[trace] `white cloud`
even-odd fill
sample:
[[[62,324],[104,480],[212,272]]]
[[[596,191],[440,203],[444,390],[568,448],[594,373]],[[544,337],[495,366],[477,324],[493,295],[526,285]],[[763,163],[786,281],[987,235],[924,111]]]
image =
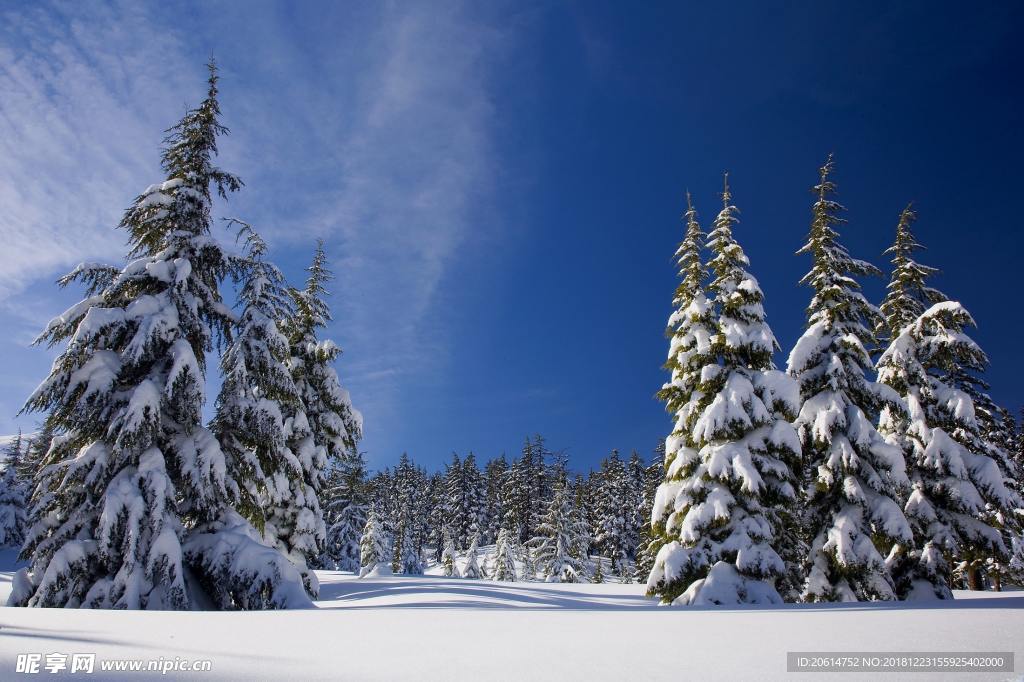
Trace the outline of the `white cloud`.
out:
[[[360,54],[316,55],[316,68],[300,64],[278,82],[278,90],[241,93],[241,100],[224,106],[243,110],[231,137],[281,124],[279,136],[266,142],[274,154],[246,157],[238,170],[249,184],[240,200],[271,239],[305,264],[315,239],[323,237],[337,278],[333,286],[336,325],[332,329],[347,350],[339,368],[359,407],[366,413],[369,434],[395,418],[395,400],[411,374],[439,373],[446,361],[446,320],[456,313],[445,306],[445,278],[465,251],[470,234],[495,229],[479,220],[481,209],[488,204],[496,168],[491,143],[494,115],[489,93],[488,70],[507,43],[507,36],[454,2],[446,5],[383,6],[338,41],[359,40]],[[291,53],[299,47],[276,34],[273,52]],[[268,176],[267,157],[273,158],[273,177]],[[293,79],[308,79],[299,91]],[[246,146],[255,156],[262,144]],[[299,280],[297,267],[289,271]]]
[[[0,298],[7,299],[34,279],[88,258],[116,259],[123,253],[124,234],[112,229],[135,194],[158,176],[156,140],[179,106],[182,93],[198,92],[194,75],[181,73],[181,45],[170,32],[157,30],[132,6],[116,7],[68,5],[47,10],[29,4],[3,15],[4,46],[0,50],[0,181],[0,241]]]
[[[324,40],[324,26],[305,25],[291,31],[269,7],[194,6],[189,25],[168,26],[175,13],[146,11],[127,3],[115,6],[20,7],[0,17],[0,147],[0,267],[0,318],[42,319],[60,311],[26,311],[26,287],[42,279],[49,288],[54,274],[84,259],[118,260],[124,252],[124,233],[113,229],[135,194],[158,177],[159,139],[163,130],[204,93],[202,62],[213,48],[222,67],[222,103],[232,135],[222,145],[222,165],[241,174],[247,185],[226,211],[244,216],[266,233],[296,280],[316,237],[325,238],[335,273],[336,336],[347,347],[340,369],[373,434],[381,423],[394,418],[394,401],[409,376],[438,370],[445,357],[444,320],[455,313],[444,306],[446,279],[472,233],[488,229],[477,219],[487,202],[495,169],[491,139],[494,115],[488,91],[488,71],[508,36],[473,13],[472,5],[383,4],[359,9],[331,6],[321,23],[340,26],[335,41]]]

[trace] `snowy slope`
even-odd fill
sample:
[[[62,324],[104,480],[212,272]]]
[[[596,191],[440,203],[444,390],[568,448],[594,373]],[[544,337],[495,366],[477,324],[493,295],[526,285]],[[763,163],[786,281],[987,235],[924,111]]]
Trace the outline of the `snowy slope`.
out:
[[[192,679],[489,680],[683,680],[786,679],[786,651],[1015,650],[1020,671],[1024,656],[1024,597],[966,599],[942,608],[897,608],[883,604],[714,609],[659,608],[643,597],[641,585],[504,583],[423,576],[356,579],[338,572],[319,572],[323,594],[315,610],[259,613],[129,612],[0,608],[0,679],[11,679],[17,653],[98,653],[98,660],[132,658],[211,659],[211,673],[195,673]],[[1015,679],[1007,675],[956,674],[954,679]],[[97,672],[86,679],[127,679],[124,673]],[[9,589],[9,574],[0,573],[0,593]],[[5,552],[0,557],[9,567],[14,554]],[[188,675],[171,673],[164,678],[185,679]],[[854,680],[859,676],[847,673],[837,679]]]

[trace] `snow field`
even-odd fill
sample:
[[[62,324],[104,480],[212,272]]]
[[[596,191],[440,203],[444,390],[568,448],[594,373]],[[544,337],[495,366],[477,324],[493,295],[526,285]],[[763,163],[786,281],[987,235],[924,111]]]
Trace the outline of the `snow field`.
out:
[[[813,677],[786,673],[786,651],[1014,651],[1020,671],[1024,656],[1024,593],[957,593],[958,601],[934,606],[876,603],[723,608],[659,608],[637,584],[515,583],[446,578],[434,575],[356,578],[348,573],[320,571],[321,597],[310,610],[247,612],[165,612],[0,608],[0,679],[12,679],[17,653],[97,653],[97,660],[137,658],[210,659],[213,667],[208,673],[148,675],[164,679],[231,680],[446,680],[456,678],[498,680],[776,680]],[[13,552],[4,550],[0,558],[0,601],[9,591]],[[825,676],[846,681],[903,679],[900,675],[839,673]],[[952,680],[1019,680],[1019,675],[954,673]],[[97,672],[89,680],[147,678],[138,674]]]

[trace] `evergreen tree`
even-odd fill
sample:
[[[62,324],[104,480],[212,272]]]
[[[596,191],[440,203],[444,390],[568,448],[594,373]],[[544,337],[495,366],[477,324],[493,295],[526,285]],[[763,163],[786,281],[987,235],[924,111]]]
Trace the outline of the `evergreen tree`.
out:
[[[537,436],[535,440],[527,438],[524,444],[520,458],[515,461],[510,468],[502,498],[503,524],[518,533],[520,542],[524,542],[531,538],[539,517],[543,513],[544,493],[547,483],[545,467],[545,451],[542,437]]]
[[[484,577],[483,572],[478,562],[478,551],[479,535],[474,533],[471,537],[470,544],[466,554],[466,562],[462,571],[462,577],[472,579],[480,579]]]
[[[332,467],[328,475],[324,509],[325,513],[326,534],[325,555],[327,559],[325,563],[338,570],[357,572],[360,564],[360,537],[366,522],[368,509],[366,467],[362,452],[347,456]]]
[[[463,506],[466,515],[465,522],[465,532],[468,537],[474,534],[484,535],[487,526],[486,493],[486,482],[477,465],[475,456],[471,451],[462,463],[463,473],[462,479],[463,487]]]
[[[577,475],[571,488],[572,511],[571,522],[574,536],[574,540],[570,546],[570,554],[579,561],[581,566],[587,567],[590,560],[590,551],[595,539],[591,531],[593,526],[586,517],[586,502],[592,497],[583,476]],[[568,476],[567,465],[564,460],[556,464],[552,472],[555,480],[563,480]]]
[[[626,481],[626,498],[623,502],[624,512],[626,519],[626,527],[624,539],[624,547],[629,558],[635,561],[639,554],[641,543],[641,535],[645,526],[649,525],[649,508],[645,508],[644,497],[646,485],[646,473],[644,464],[638,452],[634,449],[627,464]]]
[[[469,528],[470,522],[466,501],[467,495],[465,477],[465,470],[460,459],[457,454],[453,452],[451,464],[446,465],[445,482],[445,525],[450,529],[453,539],[457,548],[466,547],[470,536]]]
[[[965,309],[956,302],[941,302],[930,307],[912,323],[903,327],[879,361],[879,378],[904,396],[909,414],[907,419],[888,413],[883,415],[880,429],[906,452],[912,488],[904,506],[914,537],[895,546],[887,560],[900,598],[952,598],[950,560],[960,561],[968,572],[974,568],[971,563],[989,557],[1004,563],[1011,559],[993,513],[1008,515],[1021,504],[997,458],[991,457],[991,443],[984,439],[971,396],[954,385],[950,378],[967,371],[981,371],[987,362],[985,354],[963,331],[974,322]]]
[[[1017,423],[1010,411],[998,406],[987,393],[982,392],[979,399],[971,395],[975,403],[975,413],[981,437],[985,445],[985,453],[996,462],[1005,479],[1007,487],[1019,498],[1022,473],[1014,456]],[[1024,521],[1024,511],[1018,511],[1015,505],[1009,507],[987,504],[982,519],[999,530],[1010,554],[992,554],[976,556],[974,560],[983,563],[983,570],[995,591],[1000,591],[1006,579],[1011,577],[1012,570],[1008,562],[1013,560],[1014,542],[1021,532]],[[971,375],[970,371],[961,373]]]
[[[522,562],[522,569],[520,577],[524,581],[532,581],[536,579],[538,571],[535,557],[535,553],[529,544],[519,544],[517,553]]]
[[[496,545],[495,564],[494,569],[491,575],[492,580],[499,581],[516,581],[517,577],[514,559],[514,552],[512,532],[506,528],[502,528],[498,534]]]
[[[598,491],[596,541],[599,551],[610,558],[612,572],[619,573],[628,561],[629,549],[629,523],[633,513],[633,500],[626,477],[626,469],[616,449],[610,456],[602,462]]]
[[[656,458],[644,471],[644,485],[640,505],[639,546],[634,567],[634,579],[639,582],[645,582],[650,574],[653,567],[655,558],[661,546],[652,523],[652,514],[654,502],[658,487],[664,479],[664,469],[663,460],[666,442],[662,441],[656,449]]]
[[[422,529],[420,506],[422,502],[423,478],[422,474],[413,463],[407,453],[403,453],[395,470],[393,481],[393,488],[395,495],[395,507],[393,516],[395,532],[392,567],[395,572],[418,574],[422,573],[421,553],[420,554]]]
[[[603,561],[601,557],[597,557],[594,562],[595,564],[595,569],[591,577],[591,583],[600,584],[605,582],[605,579],[602,564],[603,566]]]
[[[484,484],[486,492],[486,497],[484,505],[485,516],[484,525],[485,529],[484,538],[486,543],[495,542],[503,523],[504,515],[503,498],[503,490],[508,474],[508,464],[504,453],[499,458],[489,461],[485,467],[484,478]]]
[[[687,209],[683,216],[686,223],[685,235],[675,253],[680,279],[673,297],[673,311],[669,318],[665,334],[670,340],[668,358],[664,366],[670,373],[670,379],[657,394],[666,404],[666,410],[674,415],[676,422],[672,433],[660,446],[662,457],[655,473],[659,482],[667,481],[664,475],[668,463],[676,460],[687,441],[689,413],[693,410],[691,399],[700,382],[700,372],[712,359],[711,343],[714,332],[714,312],[707,296],[706,281],[709,276],[701,255],[706,236],[700,226],[691,195],[687,192]],[[664,529],[666,518],[652,518],[656,495],[651,494],[649,500],[643,563],[646,569],[645,577],[651,575],[656,557],[663,546],[673,543],[675,539]],[[672,592],[682,592],[683,587]]]
[[[238,514],[226,509],[218,518],[202,527],[184,551],[208,569],[202,580],[208,592],[218,594],[225,609],[245,603],[248,608],[259,608],[261,583],[250,570],[239,575],[234,569],[251,556],[270,558],[275,564],[273,551],[263,549],[261,534],[266,526],[265,508],[280,506],[289,494],[289,483],[302,478],[302,470],[285,446],[283,406],[299,401],[287,366],[288,344],[276,322],[289,312],[283,277],[276,267],[265,260],[266,245],[249,225],[232,219],[229,223],[240,225],[239,238],[245,241],[247,254],[229,261],[236,277],[242,284],[237,303],[243,308],[233,327],[233,336],[220,360],[223,379],[212,429],[224,454],[227,471],[227,491]],[[296,575],[294,568],[281,565],[269,569]]]
[[[23,557],[32,563],[17,574],[9,603],[29,606],[170,609],[189,608],[183,565],[187,563],[216,605],[245,608],[309,604],[290,590],[289,566],[279,555],[253,540],[248,523],[230,511],[232,485],[224,455],[214,435],[202,425],[206,354],[228,331],[233,319],[221,299],[219,288],[230,262],[211,234],[211,203],[213,190],[223,197],[242,186],[238,178],[213,166],[217,137],[227,131],[219,121],[216,72],[211,63],[208,97],[169,131],[162,159],[166,180],[145,190],[126,212],[119,226],[129,234],[130,263],[116,272],[106,266],[82,265],[60,281],[63,286],[77,280],[87,284],[87,297],[50,323],[38,340],[52,346],[67,341],[50,374],[28,400],[25,409],[48,413],[47,422],[62,435],[55,439],[40,473]]]
[[[535,434],[533,441],[533,468],[531,476],[530,493],[531,504],[530,521],[530,528],[535,529],[549,508],[557,482],[562,480],[567,470],[567,460],[564,453],[555,453],[549,450],[546,445],[546,440],[541,434]]]
[[[391,549],[390,537],[386,530],[380,513],[376,508],[371,508],[360,541],[360,570],[359,574],[361,578],[375,572],[380,572],[382,568],[387,568],[390,560]]]
[[[318,333],[332,320],[326,300],[326,283],[332,279],[322,242],[318,242],[304,290],[289,288],[293,311],[280,323],[289,343],[289,368],[299,399],[284,415],[284,426],[287,446],[301,467],[302,477],[289,482],[288,494],[269,516],[266,530],[267,540],[287,555],[302,570],[308,593],[315,597],[319,588],[316,578],[309,566],[316,564],[325,547],[326,527],[319,497],[324,487],[328,470],[332,464],[344,466],[358,456],[357,445],[362,433],[362,417],[352,406],[348,392],[342,387],[334,365],[342,351],[332,340],[319,340]]]
[[[890,340],[896,338],[904,327],[914,322],[931,305],[945,300],[944,294],[926,285],[927,278],[938,271],[934,268],[922,265],[912,259],[913,252],[924,249],[916,240],[911,229],[916,219],[916,214],[909,203],[900,214],[894,244],[884,252],[892,255],[893,269],[886,296],[880,307],[882,318],[876,326],[877,338]]]
[[[266,244],[248,224],[232,221],[240,226],[238,239],[244,239],[248,254],[231,262],[237,279],[242,282],[237,304],[243,309],[233,327],[232,338],[221,358],[222,384],[217,401],[217,411],[212,427],[230,468],[229,485],[237,510],[259,528],[265,525],[263,510],[265,502],[280,504],[280,493],[275,485],[277,477],[302,479],[301,467],[291,467],[294,457],[286,450],[281,405],[297,403],[298,397],[287,366],[288,342],[278,328],[278,321],[290,312],[283,277],[275,266],[265,260]]]
[[[39,429],[29,440],[22,457],[21,463],[17,470],[18,477],[28,485],[28,492],[31,493],[34,489],[34,481],[41,468],[55,436],[55,431],[51,420],[43,419]]]
[[[455,563],[456,555],[456,548],[450,532],[446,528],[443,537],[443,548],[441,560],[443,575],[447,577],[462,577]]]
[[[760,286],[748,271],[749,261],[732,234],[737,221],[726,176],[722,209],[709,236],[708,248],[715,254],[710,264],[716,276],[708,289],[713,296],[714,317],[708,318],[709,304],[697,288],[686,318],[694,341],[692,347],[680,344],[678,369],[674,368],[671,389],[663,392],[678,420],[666,443],[666,478],[658,490],[651,516],[660,547],[648,583],[648,594],[659,596],[663,603],[694,604],[776,603],[782,601],[773,584],[786,568],[773,544],[778,519],[775,510],[793,502],[794,467],[800,455],[799,443],[788,421],[797,404],[794,382],[773,369],[771,357],[778,344],[764,318]]]
[[[888,387],[869,381],[866,375],[873,367],[868,350],[877,343],[872,329],[880,322],[880,313],[864,299],[855,277],[880,274],[871,264],[852,258],[840,243],[836,227],[844,221],[838,214],[844,208],[831,198],[836,187],[829,177],[834,165],[830,156],[821,169],[808,241],[798,252],[813,255],[812,269],[800,282],[812,287],[815,294],[807,310],[808,326],[789,356],[789,373],[799,381],[802,404],[796,421],[810,482],[807,492],[807,513],[810,524],[809,572],[802,597],[810,601],[850,601],[894,598],[893,587],[881,554],[894,543],[910,541],[910,529],[896,499],[907,482],[902,453],[883,439],[873,426],[881,408],[887,404],[890,410],[903,410],[899,397]]]
[[[534,551],[534,557],[538,569],[546,582],[580,582],[584,571],[576,550],[579,545],[580,524],[573,506],[571,492],[565,480],[561,479],[556,485],[553,497],[547,512],[542,518],[537,527],[537,535],[528,544]]]
[[[25,512],[29,492],[25,483],[17,474],[23,459],[23,441],[20,431],[8,446],[5,453],[4,468],[0,473],[0,547],[20,548],[25,538],[25,532],[28,519]]]
[[[413,536],[413,530],[411,525],[407,525],[402,528],[402,534],[400,540],[399,567],[398,571],[404,574],[411,575],[421,575],[423,571],[421,556]]]
[[[426,503],[429,507],[427,514],[427,541],[433,548],[435,561],[441,564],[447,529],[445,523],[444,486],[444,477],[438,473],[434,473],[429,477],[426,495]]]

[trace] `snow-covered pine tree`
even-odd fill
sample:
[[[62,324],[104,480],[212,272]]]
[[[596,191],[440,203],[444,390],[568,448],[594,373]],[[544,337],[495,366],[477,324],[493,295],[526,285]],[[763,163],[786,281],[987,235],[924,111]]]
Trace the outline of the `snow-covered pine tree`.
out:
[[[366,473],[366,467],[362,453],[349,454],[341,461],[334,464],[328,473],[324,507],[326,528],[325,556],[328,564],[337,570],[358,572],[360,563],[360,552],[359,543],[362,531],[365,526],[368,507]]]
[[[442,574],[447,577],[462,577],[456,564],[456,558],[457,554],[454,541],[451,532],[446,528],[443,534],[443,547],[441,559],[442,569]]]
[[[387,468],[385,468],[376,472],[369,480],[368,485],[370,491],[369,496],[371,507],[377,509],[383,520],[389,519],[391,515],[391,498],[390,494],[393,488],[390,472]]]
[[[17,434],[12,438],[4,450],[3,458],[0,463],[8,467],[13,460],[19,469],[22,465],[27,448],[28,442],[23,436],[21,429],[19,429]]]
[[[17,471],[19,478],[28,484],[30,494],[34,488],[35,478],[43,464],[55,434],[54,428],[49,419],[44,419],[41,423],[39,429],[27,442],[21,462]]]
[[[20,548],[25,538],[25,533],[28,520],[26,512],[29,494],[28,486],[18,474],[24,456],[23,439],[20,431],[5,450],[4,469],[0,472],[0,548]]]
[[[660,546],[648,583],[648,594],[659,596],[663,603],[694,604],[781,603],[774,584],[785,572],[785,564],[773,545],[780,516],[778,511],[794,501],[793,470],[800,457],[799,441],[788,420],[797,408],[797,392],[793,381],[773,368],[772,354],[778,345],[764,317],[763,296],[757,281],[748,271],[749,261],[732,234],[737,220],[726,175],[722,208],[710,233],[708,247],[715,254],[710,264],[716,276],[709,288],[714,303],[705,300],[699,281],[694,279],[692,299],[678,323],[684,339],[672,343],[677,355],[671,384],[663,393],[676,417],[676,424],[666,443],[666,474],[655,498],[652,519]],[[695,250],[686,262],[700,257]],[[691,263],[683,272],[699,269]]]
[[[427,545],[430,541],[430,537],[432,532],[430,515],[431,509],[430,476],[423,467],[417,467],[416,478],[416,488],[414,492],[414,509],[413,530],[414,540],[417,550],[421,557],[426,556]]]
[[[465,472],[460,459],[457,454],[453,452],[451,464],[446,465],[444,497],[445,517],[445,525],[449,528],[457,549],[467,546],[469,539],[468,527],[470,523],[466,506],[466,499],[467,495],[464,474]]]
[[[227,523],[229,493],[225,459],[214,435],[202,425],[206,354],[228,330],[234,318],[222,302],[218,286],[228,271],[228,259],[211,234],[211,200],[214,189],[223,197],[241,187],[238,178],[213,166],[217,137],[227,131],[220,123],[216,71],[211,63],[208,97],[169,131],[161,163],[167,180],[146,189],[126,212],[119,226],[128,232],[131,261],[114,275],[108,266],[82,265],[60,282],[85,281],[88,296],[50,323],[38,340],[53,345],[67,341],[50,374],[28,400],[25,409],[48,413],[48,422],[58,431],[39,477],[31,526],[22,555],[32,563],[16,576],[10,604],[27,606],[180,609],[190,606],[182,565],[187,562],[209,592],[215,604],[246,608],[297,603],[287,588],[287,576],[277,575],[279,555],[246,536],[245,521],[211,531],[211,524]],[[249,553],[247,561],[224,568],[224,542]],[[260,593],[232,594],[229,582],[246,582]],[[199,542],[183,560],[183,541],[207,539],[217,542]]]
[[[999,528],[993,523],[995,514],[1010,514],[1022,503],[982,434],[972,398],[950,379],[965,372],[981,371],[988,362],[983,350],[963,331],[975,322],[959,303],[946,301],[930,306],[913,323],[903,326],[879,361],[879,378],[905,397],[909,419],[890,419],[884,414],[879,428],[906,451],[912,489],[904,507],[913,532],[913,538],[895,545],[887,560],[900,598],[953,598],[950,589],[951,561],[960,562],[970,578],[972,563],[992,556],[1003,562],[1010,558]]]
[[[915,321],[931,305],[945,300],[945,295],[926,284],[926,279],[938,270],[918,263],[913,258],[913,253],[924,248],[914,237],[912,227],[917,217],[910,203],[901,212],[897,225],[895,242],[885,253],[892,255],[893,269],[885,298],[879,308],[882,317],[876,323],[876,337],[880,340],[890,341],[898,336],[902,329]]]
[[[596,584],[601,584],[605,582],[605,578],[603,568],[603,558],[599,556],[594,559],[595,568],[589,582]]]
[[[657,447],[655,460],[644,469],[644,478],[643,491],[639,505],[640,511],[638,515],[640,520],[636,561],[634,565],[634,581],[639,582],[645,582],[650,574],[658,551],[660,550],[661,544],[651,520],[654,502],[659,485],[664,479],[664,469],[663,460],[666,442],[662,441]]]
[[[536,568],[546,582],[580,582],[585,571],[577,553],[580,537],[580,522],[576,516],[571,491],[566,480],[562,477],[555,483],[554,494],[547,512],[542,518],[536,530],[537,534],[527,545],[533,550],[533,558],[536,563]]]
[[[600,494],[602,479],[602,474],[600,469],[596,471],[591,469],[586,477],[578,476],[572,487],[575,507],[580,511],[580,520],[585,524],[588,537],[595,543],[595,551],[599,551],[595,540],[600,533],[600,516],[599,512],[601,504]],[[601,466],[606,465],[607,459],[602,460]]]
[[[390,573],[391,549],[391,542],[390,537],[384,526],[382,516],[376,507],[371,507],[360,541],[360,569],[359,574],[361,578],[371,574]]]
[[[307,592],[315,597],[320,587],[310,567],[316,564],[324,549],[326,538],[326,526],[319,497],[323,489],[329,468],[358,456],[357,445],[362,433],[362,417],[352,406],[348,392],[342,387],[334,365],[342,351],[332,340],[319,340],[318,333],[332,320],[326,300],[326,283],[332,279],[322,241],[317,245],[304,289],[289,288],[288,292],[292,300],[292,313],[279,323],[289,343],[289,368],[299,399],[298,403],[288,408],[284,415],[284,427],[287,445],[302,468],[302,478],[289,482],[287,495],[282,494],[282,503],[274,507],[268,515],[265,533],[268,541],[287,555],[302,570]]]
[[[401,527],[401,531],[399,559],[399,567],[398,572],[409,575],[421,575],[423,571],[422,559],[415,540],[412,524]]]
[[[799,381],[802,404],[796,423],[810,480],[805,494],[811,542],[807,560],[809,571],[802,597],[809,601],[846,601],[890,599],[896,596],[882,556],[894,543],[910,541],[910,529],[897,500],[907,483],[902,451],[886,442],[873,426],[881,409],[903,410],[901,400],[891,388],[870,381],[866,375],[873,368],[869,350],[877,343],[873,330],[880,321],[880,312],[864,298],[855,277],[880,274],[876,267],[851,257],[840,242],[836,227],[844,221],[838,214],[844,208],[832,198],[836,187],[829,177],[834,167],[831,155],[820,170],[808,241],[798,252],[813,256],[812,269],[800,282],[812,287],[815,294],[807,310],[808,326],[789,356],[788,372]]]
[[[517,543],[515,553],[521,564],[521,569],[519,573],[519,579],[523,581],[534,581],[537,577],[537,566],[535,558],[535,553],[528,543]],[[514,531],[509,531],[513,533],[512,538],[516,538]]]
[[[513,544],[513,533],[507,528],[499,529],[496,545],[495,563],[493,571],[491,575],[491,579],[497,581],[516,581],[517,579],[514,557],[515,551]]]
[[[649,525],[649,514],[643,503],[646,481],[645,466],[638,452],[634,449],[627,464],[627,498],[623,503],[627,520],[626,524],[625,547],[628,557],[635,562],[639,553],[641,542],[641,534],[645,526]]]
[[[266,244],[248,224],[233,219],[230,224],[239,226],[239,240],[243,240],[247,251],[244,256],[232,259],[232,269],[241,286],[237,300],[241,311],[234,325],[231,340],[221,358],[222,382],[212,427],[224,453],[229,471],[228,479],[237,511],[260,529],[265,525],[263,510],[265,503],[280,504],[277,478],[302,480],[302,469],[291,452],[286,449],[281,405],[296,405],[299,399],[287,365],[289,347],[287,340],[278,328],[278,321],[289,314],[290,308],[283,276],[273,264],[265,260]]]
[[[232,326],[234,332],[221,359],[222,383],[212,428],[223,453],[226,471],[225,485],[229,498],[210,519],[193,527],[182,547],[186,560],[210,601],[222,609],[254,609],[310,606],[299,571],[284,555],[264,544],[261,530],[265,524],[264,506],[275,498],[277,485],[288,476],[301,477],[301,470],[290,467],[295,458],[284,447],[281,404],[298,401],[286,364],[288,346],[275,321],[288,309],[282,276],[275,266],[265,260],[266,244],[248,224],[231,218],[228,225],[239,226],[239,239],[245,240],[245,255],[229,257],[230,270],[242,285],[238,302],[243,310]]]
[[[529,484],[530,473],[532,469],[532,444],[527,440],[520,456],[510,467],[503,493],[504,524],[518,534],[520,543],[530,539],[529,516],[530,503]]]
[[[564,453],[555,453],[546,448],[546,440],[541,434],[536,434],[533,439],[532,446],[533,457],[529,488],[530,500],[530,528],[535,529],[540,522],[541,518],[546,514],[554,494],[554,488],[566,470],[566,458]]]
[[[1011,529],[1010,547],[1011,557],[1008,563],[1008,567],[1010,582],[1018,586],[1024,586],[1024,508],[1016,510],[1016,528]],[[1016,492],[1024,499],[1024,407],[1022,407],[1010,445],[1011,458],[1017,472],[1017,485]]]
[[[571,553],[586,570],[590,562],[590,551],[594,541],[594,536],[592,532],[593,524],[586,518],[586,501],[591,497],[587,483],[582,475],[576,475],[574,482],[571,487],[572,511],[571,521],[574,531],[575,539],[570,548]],[[554,480],[560,480],[568,477],[567,461],[561,459],[552,468],[551,473]]]
[[[466,553],[466,561],[461,573],[463,578],[476,579],[480,579],[484,577],[483,572],[479,564],[478,549],[479,535],[475,532],[471,537],[469,547]]]
[[[467,536],[478,534],[483,538],[486,528],[487,522],[486,499],[486,482],[477,465],[475,454],[469,452],[462,464],[463,470],[462,480],[464,488],[464,507],[466,515],[466,521],[465,532]]]
[[[425,511],[421,509],[423,500],[422,492],[425,486],[424,475],[413,463],[407,453],[403,453],[395,470],[393,485],[396,507],[394,511],[395,535],[392,567],[395,572],[418,574],[422,573],[421,551],[422,539],[422,519],[425,515]]]
[[[619,574],[628,561],[628,539],[629,533],[628,522],[632,514],[630,506],[633,501],[626,478],[626,470],[617,450],[613,450],[610,456],[602,462],[597,493],[597,519],[595,538],[598,550],[610,559],[612,573]]]
[[[441,564],[444,545],[444,535],[446,531],[444,510],[444,476],[438,472],[429,475],[424,503],[427,507],[426,518],[426,536],[424,542],[432,547],[435,561]]]
[[[669,484],[665,474],[668,465],[675,461],[688,441],[690,412],[694,409],[691,400],[699,385],[701,369],[713,360],[711,342],[714,331],[714,311],[707,297],[706,284],[708,273],[701,255],[706,235],[701,228],[691,195],[687,192],[687,209],[683,216],[686,224],[685,235],[675,254],[680,280],[673,297],[673,311],[670,315],[665,333],[670,340],[668,357],[664,366],[670,373],[670,379],[657,394],[666,404],[666,410],[676,417],[673,432],[661,446],[664,455],[657,468],[657,480]],[[662,547],[676,543],[676,536],[665,528],[671,510],[665,505],[656,516],[649,516],[645,553],[646,577],[652,574],[656,557]],[[688,587],[680,581],[678,585],[662,587],[658,592],[669,602]],[[649,499],[649,509],[653,512],[659,487]]]
[[[504,511],[502,502],[504,498],[502,494],[508,471],[507,457],[503,454],[498,458],[491,460],[486,464],[484,473],[486,496],[484,507],[485,511],[485,530],[484,537],[485,543],[495,542],[503,523]]]
[[[984,454],[994,460],[1005,476],[1011,489],[1017,490],[1019,471],[1010,452],[1005,448],[1004,421],[1007,413],[995,403],[988,393],[990,386],[981,376],[977,368],[962,365],[947,373],[944,380],[950,386],[966,394],[971,400],[974,407],[976,426],[975,435],[971,439]],[[998,590],[1002,575],[1006,570],[1006,555],[1001,552],[985,553],[972,549],[966,553],[958,569],[965,578],[971,589],[982,589],[983,574]],[[986,524],[1000,529],[1006,540],[1012,540],[1011,535],[1019,528],[1024,517],[1004,506],[988,504],[981,517]]]
[[[1017,480],[1018,486],[1018,491],[1024,496],[1024,407],[1021,407],[1018,420],[1017,418],[1015,436],[1011,450],[1014,463],[1017,470],[1020,474]]]
[[[539,510],[544,502],[542,498],[545,482],[543,438],[537,436],[536,441],[526,438],[520,457],[510,467],[502,499],[502,507],[504,511],[503,524],[517,532],[521,543],[530,539],[540,514]]]

